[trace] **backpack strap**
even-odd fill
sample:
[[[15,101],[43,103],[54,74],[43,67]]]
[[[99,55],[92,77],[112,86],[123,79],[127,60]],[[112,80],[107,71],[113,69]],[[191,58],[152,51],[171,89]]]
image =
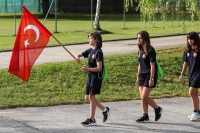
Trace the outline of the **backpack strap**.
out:
[[[102,76],[100,78],[99,73],[101,72],[98,72],[98,78],[101,79],[103,78],[103,73],[102,73],[104,68],[103,63],[103,59],[102,61],[102,67],[101,74]],[[95,53],[95,60],[96,58],[96,54],[100,51],[101,52],[103,51],[99,50]]]

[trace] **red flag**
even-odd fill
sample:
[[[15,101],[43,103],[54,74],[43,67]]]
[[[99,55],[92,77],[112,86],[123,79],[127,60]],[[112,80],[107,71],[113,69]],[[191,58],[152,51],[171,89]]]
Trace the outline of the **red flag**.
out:
[[[48,42],[51,35],[53,35],[35,18],[23,5],[23,11],[19,27],[15,41],[13,50],[11,58],[8,72],[9,72],[17,76],[26,82],[28,81],[30,74],[31,69],[34,63],[42,51],[46,46]]]

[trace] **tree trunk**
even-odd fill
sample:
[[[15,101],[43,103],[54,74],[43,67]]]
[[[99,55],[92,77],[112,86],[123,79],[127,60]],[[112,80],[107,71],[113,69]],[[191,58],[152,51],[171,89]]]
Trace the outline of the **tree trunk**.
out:
[[[97,0],[96,10],[95,19],[94,26],[94,30],[100,30],[101,29],[100,26],[99,22],[100,12],[101,4],[101,0]]]
[[[49,8],[49,0],[42,0],[42,8],[43,12],[42,13],[42,17],[45,17],[48,12]],[[48,17],[50,14],[49,12]]]

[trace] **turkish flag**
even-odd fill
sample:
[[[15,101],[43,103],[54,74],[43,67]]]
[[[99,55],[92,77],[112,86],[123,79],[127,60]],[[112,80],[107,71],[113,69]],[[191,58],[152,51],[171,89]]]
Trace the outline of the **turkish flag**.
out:
[[[30,74],[31,69],[34,63],[42,51],[46,46],[48,43],[49,39],[52,34],[26,9],[23,5],[23,12],[21,18],[20,24],[18,30],[14,45],[11,58],[8,72],[12,73],[26,82],[28,81]]]

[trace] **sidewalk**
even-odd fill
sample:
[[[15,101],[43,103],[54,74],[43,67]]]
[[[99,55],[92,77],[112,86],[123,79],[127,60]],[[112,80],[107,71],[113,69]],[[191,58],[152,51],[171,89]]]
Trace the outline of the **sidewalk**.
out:
[[[89,127],[84,127],[79,123],[86,119],[89,115],[89,104],[77,105],[65,105],[49,107],[20,108],[4,110],[0,110],[0,132],[3,133],[200,133],[200,121],[196,122],[192,122],[186,117],[192,113],[192,107],[191,103],[190,98],[186,97],[186,98],[181,97],[179,98],[171,98],[155,99],[155,100],[159,106],[163,107],[163,112],[162,117],[159,121],[155,122],[154,119],[154,111],[150,106],[149,109],[150,123],[138,123],[134,121],[139,118],[140,118],[142,114],[140,100],[123,101],[115,102],[108,102],[102,103],[106,106],[111,106],[111,114],[107,123],[103,124],[102,116],[101,112],[97,107],[96,116],[97,126]]]
[[[134,39],[132,40],[125,40],[117,41],[103,42],[103,47],[102,47],[104,54],[104,55],[119,54],[135,52],[138,50],[137,41],[138,40]],[[36,61],[34,65],[52,62],[58,62],[65,61],[74,60],[71,56],[65,49],[60,46],[56,47],[46,47],[42,52],[38,59]],[[151,42],[152,46],[156,49],[165,49],[177,47],[186,45],[186,35],[182,35],[183,36],[158,37],[160,38],[151,38]],[[82,52],[87,49],[91,47],[89,44],[82,44],[80,45],[71,45],[65,46],[74,56],[77,54]],[[1,58],[0,65],[0,69],[4,69],[8,68],[12,52],[0,52],[0,60]]]
[[[102,124],[102,115],[101,111],[97,107],[96,116],[97,126],[93,127],[84,127],[79,124],[83,121],[89,116],[89,104],[75,105],[64,105],[48,107],[17,108],[15,109],[0,110],[0,133],[200,133],[200,121],[192,122],[186,117],[192,113],[192,108],[191,101],[189,97],[180,97],[178,98],[171,98],[155,99],[159,106],[163,107],[163,111],[162,118],[157,122],[154,121],[154,111],[150,106],[149,109],[150,123],[136,123],[135,120],[141,117],[142,114],[140,100],[136,100],[113,102],[108,102],[102,103],[106,106],[111,106],[111,113],[110,118],[106,124]],[[138,48],[135,39],[133,40],[103,42],[103,50],[105,55],[116,54],[121,54],[125,53],[136,52]],[[49,47],[44,49],[44,50],[37,60],[35,65],[45,63],[51,62],[68,61],[73,59],[63,48],[59,46],[60,47]],[[151,39],[152,46],[153,46],[157,49],[165,49],[177,47],[186,45],[186,35],[181,36],[177,36],[154,38]],[[11,53],[12,52],[0,52],[0,59],[1,57],[0,65],[1,69],[8,69]],[[89,44],[84,44],[80,45],[65,46],[71,53],[75,55],[90,47]]]

